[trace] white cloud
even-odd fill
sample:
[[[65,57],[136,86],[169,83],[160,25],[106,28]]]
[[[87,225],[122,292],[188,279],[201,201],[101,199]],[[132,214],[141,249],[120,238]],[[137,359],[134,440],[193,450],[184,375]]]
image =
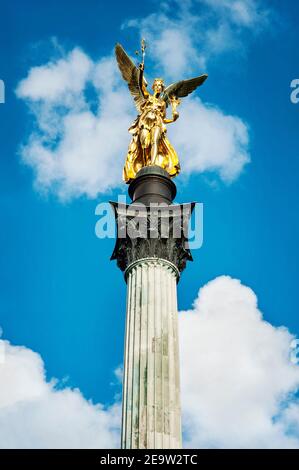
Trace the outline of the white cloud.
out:
[[[121,81],[112,58],[107,58],[97,63],[93,62],[86,54],[78,49],[74,49],[63,59],[32,69],[25,79],[21,81],[17,89],[17,95],[26,101],[36,120],[37,126],[33,131],[26,145],[22,146],[21,153],[23,161],[34,169],[36,177],[35,184],[37,189],[43,192],[53,191],[62,200],[81,196],[94,197],[98,194],[118,185],[121,181],[121,170],[129,139],[127,128],[134,115],[134,110],[128,93]],[[87,97],[88,86],[94,89],[96,103]],[[76,76],[78,71],[78,77],[71,79],[72,75]]]
[[[118,403],[106,409],[101,405],[95,405],[85,399],[78,389],[65,388],[61,389],[55,387],[55,381],[47,382],[45,376],[44,364],[40,356],[31,350],[24,347],[12,346],[9,342],[0,340],[0,347],[3,351],[4,359],[0,365],[0,448],[108,448],[119,447],[120,407]]]
[[[185,173],[190,174],[195,172],[200,173],[207,171],[217,171],[222,179],[224,181],[229,183],[236,179],[240,174],[245,166],[250,160],[248,148],[249,141],[248,128],[244,122],[238,117],[226,115],[218,108],[205,104],[198,98],[186,100],[180,111],[181,118],[176,123],[176,128],[169,129],[169,135],[181,158],[181,163]]]
[[[113,54],[95,61],[77,47],[65,55],[56,43],[62,57],[40,66],[32,68],[17,87],[17,96],[26,102],[35,120],[31,134],[20,150],[23,161],[34,169],[36,189],[44,193],[53,192],[62,200],[83,196],[93,198],[121,185],[121,172],[130,137],[127,130],[136,113],[129,93],[119,74]],[[205,72],[207,64],[217,55],[237,48],[241,49],[245,43],[244,34],[255,34],[264,23],[268,13],[254,0],[195,0],[187,2],[163,2],[160,11],[143,18],[129,20],[125,26],[135,27],[149,42],[148,57],[155,62],[157,73],[162,74],[167,82]],[[192,96],[184,100],[180,108],[181,118],[169,131],[181,159],[183,174],[187,176],[192,172],[214,171],[226,182],[234,181],[240,174],[245,164],[250,160],[248,147],[249,139],[247,126],[240,118],[228,115],[218,108],[207,105]]]
[[[192,17],[189,12],[184,10],[184,13],[179,13],[179,18],[177,19],[172,15],[161,12],[152,14],[141,20],[137,19],[130,20],[125,23],[123,27],[135,28],[139,30],[140,36],[145,38],[148,45],[148,54],[153,59],[160,74],[169,79],[181,79],[180,74],[185,73],[190,73],[196,68],[203,68],[205,65],[205,58],[196,49],[196,43],[193,36],[195,34],[196,24],[198,20],[196,16]],[[179,7],[179,12],[181,12],[181,7]]]
[[[50,102],[54,102],[59,99],[64,101],[66,97],[73,94],[76,95],[82,93],[84,89],[91,70],[92,64],[91,60],[79,48],[75,48],[67,57],[59,59],[55,62],[50,62],[46,66],[33,67],[30,71],[26,79],[22,80],[19,84],[18,89],[18,95],[22,97],[33,101],[44,100]]]
[[[159,12],[150,15],[142,19],[132,19],[124,23],[123,27],[132,27],[137,29],[142,37],[147,38],[150,53],[154,58],[157,64],[167,78],[174,80],[181,79],[183,74],[190,73],[203,73],[211,60],[214,60],[216,56],[226,52],[246,49],[250,37],[268,26],[268,18],[269,12],[264,6],[262,9],[258,0],[191,0],[187,2],[173,0],[164,2]]]
[[[180,313],[181,372],[182,392],[186,445],[196,448],[299,448],[299,405],[294,395],[299,385],[299,367],[290,362],[290,344],[293,338],[286,328],[277,328],[266,322],[257,306],[257,299],[253,291],[236,280],[223,276],[212,281],[201,289],[192,310]]]
[[[179,318],[184,446],[196,448],[299,448],[299,405],[295,395],[299,386],[299,366],[290,362],[290,343],[294,338],[285,327],[277,328],[266,322],[257,306],[257,299],[253,291],[236,280],[226,276],[222,276],[205,285],[200,291],[192,309],[179,314]],[[100,404],[95,405],[85,399],[78,389],[70,389],[54,381],[46,381],[43,361],[39,355],[28,348],[13,346],[6,341],[0,340],[0,348],[3,357],[0,363],[0,448],[106,448],[119,447],[120,409],[119,397],[115,396],[115,404],[107,408]],[[122,367],[115,369],[115,377],[119,381],[122,375]]]
[[[202,2],[213,8],[217,12],[219,12],[222,16],[226,14],[225,19],[230,22],[239,25],[243,27],[254,28],[261,25],[266,25],[269,12],[265,7],[261,7],[261,2],[257,0],[199,0]]]
[[[130,137],[127,130],[135,115],[133,101],[121,79],[113,57],[107,57],[94,64],[82,51],[71,51],[63,60],[30,70],[27,78],[21,81],[17,90],[17,95],[25,100],[34,116],[37,124],[27,142],[21,149],[22,160],[35,170],[35,187],[42,192],[54,192],[62,201],[83,195],[92,198],[121,184],[121,172]],[[232,181],[238,177],[244,166],[249,161],[248,144],[248,129],[241,119],[226,115],[218,108],[203,104],[200,100],[187,98],[181,107],[181,118],[169,130],[171,138],[178,151],[185,176],[192,172],[217,171],[224,181]],[[74,61],[79,70],[84,71],[79,79],[69,83],[66,78],[75,70]],[[90,102],[85,93],[88,85],[94,87],[97,103]],[[48,83],[52,82],[52,86],[47,97]],[[51,81],[55,76],[55,84]]]

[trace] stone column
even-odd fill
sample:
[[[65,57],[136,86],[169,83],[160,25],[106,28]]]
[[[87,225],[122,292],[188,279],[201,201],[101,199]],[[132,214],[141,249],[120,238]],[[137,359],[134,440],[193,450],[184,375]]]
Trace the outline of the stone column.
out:
[[[129,266],[126,271],[127,285],[127,309],[125,347],[123,397],[122,448],[129,449],[139,448],[150,449],[162,449],[181,448],[181,421],[179,371],[178,320],[176,286],[179,273],[175,265],[163,259],[148,258],[139,260]]]
[[[124,272],[127,285],[127,306],[123,390],[122,448],[131,449],[139,448],[150,449],[182,448],[179,369],[177,294],[177,282],[188,261],[192,260],[187,234],[188,222],[195,204],[172,204],[176,194],[176,187],[166,171],[159,167],[143,167],[129,186],[129,194],[132,200],[132,204],[111,203],[114,210],[117,226],[117,238],[111,259],[116,260],[119,268]]]

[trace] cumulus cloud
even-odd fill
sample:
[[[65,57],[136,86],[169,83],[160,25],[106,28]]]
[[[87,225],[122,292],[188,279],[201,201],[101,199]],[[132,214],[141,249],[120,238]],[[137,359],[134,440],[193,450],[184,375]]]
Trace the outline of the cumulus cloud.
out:
[[[257,0],[199,0],[213,8],[216,13],[221,13],[221,15],[225,15],[225,20],[233,24],[239,25],[243,27],[252,28],[258,27],[262,25],[266,26],[269,18],[269,10],[264,6],[262,6],[261,2]]]
[[[43,192],[54,192],[60,199],[65,200],[83,195],[92,198],[121,184],[121,171],[129,139],[127,128],[135,116],[132,99],[122,82],[113,57],[106,57],[94,63],[82,50],[74,49],[65,58],[30,70],[28,77],[21,81],[17,89],[17,96],[26,101],[37,123],[28,141],[21,149],[22,160],[34,169],[36,189]],[[175,125],[177,129],[169,129],[171,138],[178,151],[186,177],[193,172],[216,171],[225,182],[231,182],[238,177],[246,163],[250,160],[248,148],[249,139],[247,126],[240,118],[227,115],[218,108],[205,104],[197,98],[185,100],[181,108],[181,118]],[[93,87],[96,98],[96,104],[88,99],[87,86]],[[75,80],[68,79],[78,71],[79,75]]]
[[[59,99],[67,103],[68,99],[72,97],[76,98],[78,94],[82,93],[85,87],[86,81],[89,77],[92,65],[91,61],[79,48],[75,48],[67,57],[59,59],[55,62],[50,62],[46,66],[33,67],[29,72],[27,79],[21,81],[18,87],[18,94],[23,97],[35,101],[44,100],[48,102],[54,102]]]
[[[194,73],[208,67],[210,61],[223,53],[233,51],[245,51],[251,37],[261,31],[268,26],[269,10],[261,6],[259,1],[255,0],[190,0],[186,2],[171,0],[163,3],[160,10],[142,19],[132,19],[124,23],[123,27],[132,27],[137,29],[142,37],[148,40],[151,52],[159,68],[163,70],[164,75],[174,80],[182,79],[181,74]]]
[[[120,406],[117,402],[112,406],[107,408],[99,404],[95,405],[84,398],[78,389],[60,388],[55,380],[46,382],[44,365],[40,356],[28,348],[15,346],[6,341],[0,340],[0,347],[3,359],[0,363],[0,375],[1,379],[0,394],[0,448],[106,448],[119,447]]]
[[[34,124],[29,137],[20,149],[22,160],[34,170],[36,189],[45,193],[52,192],[62,200],[85,196],[93,198],[121,185],[121,171],[130,137],[126,130],[136,115],[131,97],[119,74],[113,54],[94,61],[78,47],[67,53],[62,52],[58,45],[61,57],[29,70],[27,77],[20,81],[16,91],[18,97],[25,101],[33,117]],[[266,23],[268,12],[253,0],[234,0],[230,1],[208,0],[193,0],[188,2],[164,2],[160,10],[144,18],[131,19],[122,27],[134,27],[149,41],[148,60],[153,61],[152,69],[163,73],[166,82],[204,72],[210,60],[215,56],[242,46],[246,43],[244,34],[256,34]],[[193,96],[185,99],[180,107],[181,118],[174,124],[175,130],[169,126],[169,134],[178,151],[184,173],[187,177],[192,172],[214,171],[224,182],[230,182],[238,178],[246,164],[250,161],[249,148],[249,130],[247,124],[239,117],[230,115],[218,108],[204,103],[199,99]]]
[[[257,298],[253,291],[236,280],[225,275],[210,282],[201,288],[191,310],[180,312],[179,319],[184,447],[203,448],[299,448],[299,405],[296,395],[299,385],[299,366],[290,361],[290,347],[293,337],[285,327],[277,328],[265,321],[257,305]],[[38,354],[27,348],[12,345],[6,341],[0,340],[0,350],[2,357],[0,361],[0,448],[106,448],[119,447],[120,409],[120,396],[116,398],[115,404],[109,407],[87,401],[77,389],[70,389],[54,380],[46,381],[43,361]],[[122,376],[122,367],[118,367],[114,373],[119,382]]]
[[[223,181],[229,183],[238,178],[244,167],[250,160],[250,156],[248,148],[249,142],[249,135],[248,126],[241,119],[236,116],[227,115],[217,107],[211,105],[205,104],[198,98],[188,99],[182,107],[180,111],[181,118],[176,123],[176,128],[169,129],[169,135],[181,158],[181,162],[185,173],[190,174],[195,173],[202,173],[206,171],[214,171],[218,173]]]
[[[76,48],[63,58],[30,70],[27,77],[20,82],[17,89],[17,96],[25,100],[36,121],[35,127],[26,145],[21,148],[22,160],[34,169],[36,177],[35,184],[38,190],[45,192],[52,191],[61,199],[69,199],[83,195],[94,198],[98,194],[118,185],[121,180],[121,168],[128,141],[127,127],[134,116],[134,110],[128,93],[121,81],[112,58],[105,58],[95,63],[81,50]],[[94,100],[88,96],[88,86],[92,89],[95,95]]]
[[[285,327],[277,328],[265,321],[257,305],[257,298],[253,291],[237,280],[224,276],[211,281],[200,290],[192,309],[180,313],[180,325],[182,402],[184,415],[185,445],[196,448],[299,448],[299,404],[295,397],[299,384],[299,367],[290,361],[290,344],[293,337]]]

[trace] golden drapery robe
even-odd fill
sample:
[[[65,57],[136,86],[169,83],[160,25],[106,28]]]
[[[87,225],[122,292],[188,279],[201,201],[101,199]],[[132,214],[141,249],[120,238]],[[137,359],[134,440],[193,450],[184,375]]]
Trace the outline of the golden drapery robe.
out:
[[[123,171],[123,178],[125,182],[129,183],[135,178],[138,171],[143,167],[151,164],[151,131],[157,125],[161,130],[161,134],[158,146],[158,154],[154,163],[166,170],[171,177],[176,176],[180,171],[180,166],[178,157],[176,152],[166,136],[166,127],[163,120],[165,116],[165,105],[164,101],[149,96],[144,105],[142,113],[136,118],[129,130],[132,135],[132,139],[130,143]],[[140,139],[140,133],[143,128],[148,131],[147,136],[142,146]]]

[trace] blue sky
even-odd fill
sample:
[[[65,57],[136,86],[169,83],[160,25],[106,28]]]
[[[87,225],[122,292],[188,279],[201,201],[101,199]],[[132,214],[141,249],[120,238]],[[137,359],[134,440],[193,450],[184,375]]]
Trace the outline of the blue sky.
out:
[[[116,5],[92,0],[85,2],[58,1],[40,2],[31,0],[0,2],[2,23],[0,33],[0,77],[6,84],[6,102],[0,106],[1,192],[0,322],[4,339],[37,352],[44,360],[47,377],[65,381],[63,386],[78,388],[86,399],[109,406],[113,404],[121,389],[113,371],[122,363],[126,289],[122,274],[109,259],[115,240],[96,238],[94,229],[97,219],[94,213],[97,203],[116,198],[128,188],[120,182],[121,166],[129,139],[127,132],[134,109],[121,101],[112,114],[120,113],[121,129],[115,134],[120,140],[119,160],[108,165],[97,191],[87,171],[83,186],[65,174],[62,182],[57,179],[41,179],[37,155],[25,153],[30,135],[40,141],[48,136],[39,127],[46,108],[38,109],[34,85],[28,78],[32,67],[43,66],[61,59],[71,60],[68,55],[76,47],[94,64],[111,56],[114,43],[120,41],[131,54],[138,48],[141,30],[147,32],[149,39],[147,63],[150,77],[160,69],[169,71],[167,81],[208,72],[210,77],[199,93],[209,126],[213,128],[212,106],[219,120],[219,133],[212,129],[211,139],[225,136],[227,120],[223,116],[232,115],[242,123],[241,133],[246,142],[233,142],[234,158],[239,158],[236,171],[232,170],[229,149],[223,164],[209,161],[209,142],[205,164],[197,155],[182,156],[182,161],[191,168],[176,179],[180,202],[199,201],[204,203],[204,245],[193,253],[194,261],[184,272],[178,288],[179,310],[190,310],[200,288],[219,276],[225,275],[239,280],[255,292],[264,319],[275,327],[283,325],[295,336],[299,336],[298,303],[298,211],[299,207],[298,188],[299,167],[298,152],[298,105],[290,103],[291,81],[299,76],[298,28],[299,6],[293,0],[253,2],[241,0],[250,18],[237,16],[224,5],[217,9],[218,1],[193,1],[188,11],[181,11],[177,26],[183,40],[186,32],[195,28],[196,41],[190,36],[191,49],[185,63],[178,66],[170,49],[166,49],[164,62],[155,61],[163,43],[151,20],[151,14],[162,15],[156,22],[163,31],[174,27],[164,19],[171,18],[175,3],[167,1],[161,13],[158,2],[120,2]],[[83,93],[92,110],[96,109],[98,98],[103,108],[106,96],[103,83],[110,80],[109,70],[99,69],[98,80],[103,80],[98,87],[86,86]],[[73,102],[63,106],[77,107],[78,95],[71,90]],[[204,21],[190,26],[190,17]],[[26,76],[28,88],[18,88]],[[237,140],[235,127],[229,137]],[[137,27],[127,23],[137,18]],[[200,104],[196,102],[196,112],[201,113]],[[48,96],[38,102],[48,104]],[[126,95],[122,88],[118,99]],[[104,133],[96,142],[106,139]],[[209,40],[207,30],[213,39]]]

